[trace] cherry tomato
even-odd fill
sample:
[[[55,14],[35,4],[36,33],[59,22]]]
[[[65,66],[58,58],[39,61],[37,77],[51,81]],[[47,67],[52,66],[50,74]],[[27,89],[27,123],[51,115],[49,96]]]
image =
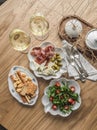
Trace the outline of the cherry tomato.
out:
[[[71,86],[70,89],[72,92],[75,92],[75,87],[73,86]]]
[[[55,86],[60,87],[60,82],[56,82],[55,85]]]
[[[59,94],[60,92],[60,90],[56,90],[56,94]]]
[[[73,100],[72,104],[73,106],[76,102],[77,101]]]
[[[63,99],[65,97],[61,95],[60,98],[61,99]]]
[[[51,101],[53,101],[53,97],[52,96],[48,99]]]
[[[56,105],[52,105],[52,108],[53,110],[57,110],[57,106]]]
[[[69,97],[68,102],[72,104],[74,100],[71,98],[70,99]]]
[[[67,106],[66,104],[64,107],[65,110],[68,110],[69,108],[68,104]]]

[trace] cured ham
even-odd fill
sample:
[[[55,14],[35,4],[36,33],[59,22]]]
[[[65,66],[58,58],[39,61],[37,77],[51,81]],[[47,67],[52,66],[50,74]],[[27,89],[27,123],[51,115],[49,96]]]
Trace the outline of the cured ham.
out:
[[[41,54],[41,49],[42,51],[41,47],[37,47],[33,48],[33,49],[31,53],[31,55],[36,56]]]
[[[37,47],[33,48],[31,52],[31,55],[35,57],[35,62],[38,62],[36,63],[41,64],[46,61],[46,66],[47,64],[51,58],[52,58],[55,53],[55,49],[54,46],[48,45],[50,46],[44,47],[46,48]]]

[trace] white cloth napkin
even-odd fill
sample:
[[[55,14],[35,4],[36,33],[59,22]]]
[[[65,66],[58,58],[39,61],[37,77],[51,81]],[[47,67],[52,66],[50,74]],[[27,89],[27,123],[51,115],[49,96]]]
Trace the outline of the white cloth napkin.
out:
[[[85,58],[81,55],[83,54],[80,54],[80,58],[81,62],[84,67],[84,68],[87,72],[89,76],[86,78],[93,81],[97,81],[97,71]],[[68,73],[70,77],[74,77],[75,80],[80,79],[78,74],[72,65],[69,64],[66,57],[67,53],[66,55],[66,49],[65,51],[66,48],[64,47],[68,46],[70,47],[73,45],[70,44],[65,40],[62,41],[63,49],[64,53],[67,66]]]

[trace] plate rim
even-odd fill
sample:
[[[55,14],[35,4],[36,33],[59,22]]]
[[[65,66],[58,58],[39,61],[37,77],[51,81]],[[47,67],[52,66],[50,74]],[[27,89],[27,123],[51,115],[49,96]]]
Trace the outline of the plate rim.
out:
[[[92,29],[89,31],[88,32],[86,35],[85,39],[85,43],[88,48],[93,50],[96,51],[97,51],[97,47],[96,49],[91,47],[87,42],[88,35],[92,32],[95,31],[97,31],[97,29]]]
[[[77,109],[71,111],[69,114],[64,114],[63,112],[63,115],[58,113],[57,112],[55,116],[58,116],[56,115],[63,117],[68,117],[72,112],[73,111],[77,111],[75,110],[80,109],[78,108],[80,107],[82,102],[81,97],[80,93],[81,94],[80,84],[79,86],[78,82],[73,79],[67,79],[63,77],[60,78],[51,80],[48,86],[44,89],[44,93],[41,100],[42,104],[44,107],[44,111],[45,111],[45,107],[47,106],[43,104],[43,97],[48,95],[45,94],[45,92],[50,86],[52,81],[53,82],[54,80],[54,82],[58,80],[62,80],[60,79],[67,81],[72,81],[76,83],[77,83],[78,87],[80,91],[79,94],[78,92],[80,102],[79,106]],[[46,113],[49,112],[52,116],[53,114],[49,111],[45,112]],[[50,101],[49,102],[50,104]],[[48,105],[49,105],[49,104],[48,103]]]
[[[39,93],[39,89],[38,82],[36,78],[33,74],[33,73],[30,72],[26,67],[22,66],[14,65],[10,70],[8,74],[8,88],[10,92],[10,93],[17,101],[18,102],[24,105],[29,106],[33,106],[36,102],[38,98]],[[12,82],[10,78],[11,73],[16,71],[14,69],[15,67],[18,68],[23,69],[24,73],[26,70],[26,74],[27,73],[32,76],[29,77],[36,79],[35,80],[35,84],[37,85],[37,89],[36,93],[37,91],[37,96],[36,97],[32,103],[25,103],[20,99],[20,100],[13,94],[11,89],[9,81],[10,82],[11,81]],[[16,91],[12,83],[12,88],[19,97],[20,98],[22,98],[20,96]]]
[[[63,73],[62,71],[58,77],[57,75],[57,77],[52,75],[48,76],[44,75],[40,74],[42,75],[36,74],[35,69],[34,71],[31,67],[31,63],[32,61],[33,63],[33,59],[31,62],[30,58],[31,55],[30,54],[31,50],[35,47],[39,47],[37,46],[35,46],[31,48],[30,49],[27,56],[28,56],[29,64],[30,69],[34,72],[35,76],[40,77],[46,80],[49,80],[54,78],[55,79],[60,78],[62,74],[66,72],[65,68]],[[64,55],[63,49],[59,47],[56,47],[55,44],[51,43],[53,42],[47,41],[46,42],[42,42],[39,46],[40,47],[46,44],[47,43],[51,44],[52,45],[57,49],[60,49],[61,50],[63,55]],[[66,63],[65,58],[63,56],[62,58],[64,61],[64,63]],[[63,65],[65,66],[67,65]],[[64,68],[64,67],[63,66],[63,68]]]

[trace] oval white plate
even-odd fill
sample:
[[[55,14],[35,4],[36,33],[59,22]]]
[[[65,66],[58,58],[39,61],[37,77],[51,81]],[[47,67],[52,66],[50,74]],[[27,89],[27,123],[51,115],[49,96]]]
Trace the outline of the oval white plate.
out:
[[[55,47],[56,46],[50,42],[45,42],[41,44],[40,47],[45,47],[49,45],[50,45],[54,46],[55,48],[55,52],[60,54],[60,55],[62,59],[62,68],[61,66],[60,71],[56,72],[56,75],[55,76],[51,75],[45,76],[47,75],[41,75],[43,74],[40,75],[37,71],[36,69],[33,61],[34,61],[34,57],[30,54],[33,48],[33,47],[29,50],[28,54],[28,58],[30,62],[30,69],[34,71],[34,73],[37,77],[41,77],[46,80],[49,80],[53,78],[59,78],[63,73],[67,72],[66,67],[66,62],[65,62],[63,50],[60,48]]]
[[[61,83],[63,80],[64,83],[68,82],[68,87],[75,86],[75,91],[76,89],[75,93],[78,93],[79,97],[79,103],[77,102],[74,104],[72,109],[73,111],[78,109],[80,107],[81,103],[80,91],[80,87],[78,83],[74,80],[68,80],[64,78],[59,78],[61,79],[55,79],[50,82],[49,86],[46,87],[44,91],[44,94],[42,98],[42,105],[43,103],[45,113],[49,112],[50,114],[55,115],[59,115],[63,117],[66,117],[70,115],[72,113],[70,112],[65,114],[63,113],[59,110],[54,111],[51,107],[52,107],[52,103],[49,101],[48,97],[47,92],[50,86],[53,86],[55,83],[57,81]]]
[[[37,100],[39,92],[38,83],[34,75],[27,69],[21,66],[13,66],[10,71],[8,75],[8,84],[9,90],[11,94],[18,102],[23,104],[26,105],[31,106],[35,104]],[[14,73],[18,70],[19,70],[24,73],[28,76],[32,78],[32,82],[37,86],[36,96],[33,98],[31,100],[29,104],[28,103],[24,103],[21,98],[20,96],[16,91],[14,87],[11,78],[10,80],[10,75],[14,75]]]

